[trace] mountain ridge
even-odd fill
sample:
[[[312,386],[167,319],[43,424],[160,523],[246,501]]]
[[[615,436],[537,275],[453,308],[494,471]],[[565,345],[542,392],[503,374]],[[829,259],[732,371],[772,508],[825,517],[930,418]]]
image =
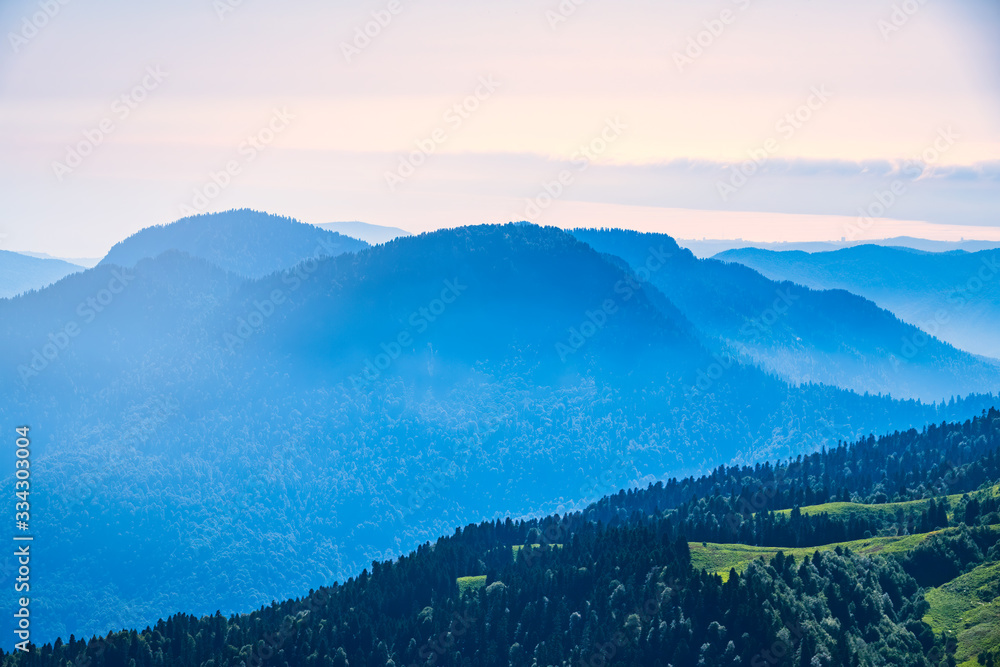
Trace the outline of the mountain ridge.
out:
[[[930,337],[865,298],[843,289],[815,290],[787,280],[773,281],[746,265],[697,258],[669,236],[617,230],[573,230],[574,235],[601,250],[624,258],[637,270],[646,271],[648,280],[667,295],[698,329],[718,340],[723,354],[746,358],[792,382],[822,382],[861,392],[886,393],[897,397],[930,400],[977,391],[996,391],[1000,367],[993,360],[985,360]],[[648,271],[651,247],[667,248],[671,257],[654,271]]]
[[[42,289],[60,280],[66,276],[83,270],[85,268],[56,258],[39,258],[12,251],[0,250],[0,299],[13,297],[25,292]]]
[[[237,612],[353,575],[378,557],[400,553],[471,521],[567,510],[586,505],[616,488],[643,486],[670,474],[708,469],[719,463],[811,451],[866,434],[972,415],[998,399],[983,394],[936,405],[855,394],[824,385],[791,386],[754,367],[736,362],[697,395],[691,389],[713,358],[692,323],[638,271],[557,229],[522,225],[496,225],[441,230],[334,257],[306,258],[293,266],[250,280],[174,249],[126,270],[106,263],[40,292],[0,303],[0,325],[9,344],[0,350],[0,368],[13,375],[73,320],[81,329],[48,365],[21,385],[0,385],[0,418],[33,424],[33,471],[40,483],[34,528],[49,547],[37,558],[47,577],[37,584],[37,638],[152,624],[168,610]],[[90,298],[103,308],[90,319],[76,312]],[[115,294],[110,288],[115,279],[129,283]],[[561,359],[559,343],[575,350]]]
[[[155,257],[168,250],[180,250],[213,262],[226,271],[247,277],[259,277],[288,268],[309,257],[331,256],[345,252],[353,252],[367,247],[367,243],[288,218],[247,209],[235,209],[222,213],[195,215],[168,224],[145,228],[114,245],[98,265],[113,264],[126,267],[134,266],[139,259]]]
[[[815,289],[846,289],[871,300],[925,331],[970,352],[1000,359],[1000,341],[996,335],[1000,322],[1000,250],[983,250],[973,253],[932,253],[914,254],[904,250],[867,245],[826,253],[786,255],[763,250],[738,250],[720,254],[717,259],[744,264],[773,279],[791,280]]]

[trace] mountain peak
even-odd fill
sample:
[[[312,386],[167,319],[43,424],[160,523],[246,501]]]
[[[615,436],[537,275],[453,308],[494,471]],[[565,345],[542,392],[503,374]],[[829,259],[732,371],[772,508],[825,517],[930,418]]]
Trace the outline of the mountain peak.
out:
[[[355,252],[368,246],[365,242],[286,217],[274,215],[249,209],[236,209],[230,211],[186,217],[169,224],[147,227],[115,245],[100,263],[131,267],[144,258],[155,257],[172,248],[209,261],[228,272],[247,277],[256,278],[290,267],[309,257],[334,256],[346,252]]]

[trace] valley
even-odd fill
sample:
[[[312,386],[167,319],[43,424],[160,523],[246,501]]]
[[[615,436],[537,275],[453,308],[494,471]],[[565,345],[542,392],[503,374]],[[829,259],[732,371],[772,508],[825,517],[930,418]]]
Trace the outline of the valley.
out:
[[[467,227],[359,246],[277,216],[237,211],[136,234],[100,263],[42,291],[0,302],[4,339],[0,367],[21,382],[1,387],[3,416],[32,420],[39,494],[35,527],[46,548],[37,552],[33,637],[64,658],[67,637],[100,636],[126,628],[156,627],[177,610],[191,616],[140,640],[150,664],[189,664],[164,641],[169,634],[220,611],[217,623],[335,584],[353,592],[360,572],[391,571],[404,553],[420,562],[427,544],[466,525],[494,536],[460,548],[469,552],[421,584],[421,609],[443,603],[447,616],[489,601],[546,561],[575,587],[581,605],[607,575],[600,551],[625,568],[658,563],[669,577],[701,587],[727,586],[732,575],[769,578],[776,554],[803,564],[820,551],[850,571],[880,557],[914,601],[922,585],[935,590],[985,562],[996,514],[995,391],[989,364],[942,343],[925,359],[891,375],[890,341],[912,330],[860,297],[828,295],[688,254],[668,236],[558,230],[523,224]],[[32,367],[32,354],[120,275],[129,276],[43,367]],[[205,239],[222,238],[244,223],[254,229],[225,258]],[[828,345],[833,339],[850,342],[868,369],[855,386],[851,359]],[[848,639],[809,633],[828,649],[865,654]],[[610,635],[622,618],[612,608],[593,607]],[[925,650],[935,649],[912,617],[902,622]],[[799,347],[780,372],[771,351]],[[835,324],[843,300],[852,303],[850,324]],[[802,381],[822,357],[824,381]],[[378,647],[344,648],[351,663]],[[932,387],[962,388],[946,400],[918,400],[946,391]],[[892,378],[879,394],[851,390]],[[546,535],[544,525],[559,516],[575,518]],[[387,655],[401,651],[394,633],[383,637]],[[740,639],[733,650],[750,660],[756,651]],[[548,584],[518,588],[526,601]],[[529,637],[494,637],[524,646]],[[760,627],[768,645],[781,638]],[[926,564],[956,558],[954,568]]]

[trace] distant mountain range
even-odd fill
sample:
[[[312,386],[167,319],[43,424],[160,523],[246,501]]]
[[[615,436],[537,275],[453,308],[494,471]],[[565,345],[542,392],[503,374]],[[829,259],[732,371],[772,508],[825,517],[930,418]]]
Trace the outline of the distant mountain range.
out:
[[[115,245],[100,264],[133,267],[142,259],[155,257],[168,250],[179,250],[213,263],[221,269],[247,277],[260,277],[292,266],[308,258],[328,257],[368,247],[365,242],[287,218],[282,218],[246,209],[188,217],[171,224],[146,228]]]
[[[795,383],[820,382],[863,392],[884,393],[900,398],[918,398],[929,401],[985,390],[1000,390],[1000,365],[974,356],[928,336],[866,299],[843,290],[811,289],[788,277],[777,283],[742,265],[710,259],[698,259],[668,236],[620,230],[576,230],[572,234],[599,250],[626,259],[634,270],[642,272],[700,331],[719,342],[724,352],[740,356]],[[667,258],[661,261],[656,256],[662,252]]]
[[[33,532],[46,547],[38,556],[39,582],[32,584],[36,637],[77,636],[151,623],[171,610],[205,613],[247,610],[357,573],[375,558],[401,553],[469,521],[581,507],[612,491],[728,462],[792,455],[882,432],[975,415],[998,399],[985,393],[934,405],[854,393],[831,386],[790,384],[741,358],[723,357],[718,331],[730,330],[730,303],[704,315],[644,280],[643,266],[593,247],[560,229],[514,224],[449,229],[316,259],[309,244],[332,233],[266,214],[237,212],[184,220],[133,236],[98,265],[38,292],[0,302],[0,373],[0,421],[32,424]],[[676,252],[676,274],[705,270],[690,285],[706,300],[726,286],[720,262],[701,264]],[[794,324],[819,348],[824,342],[813,329],[824,321],[804,317]],[[941,364],[968,362],[943,345]],[[684,312],[685,308],[719,330],[704,331]]]
[[[394,227],[390,227],[355,221],[322,223],[315,226],[361,240],[373,245],[387,242],[399,237],[410,236],[410,232]]]
[[[954,242],[938,241],[909,237],[896,237],[880,240],[805,242],[761,242],[726,239],[677,239],[679,245],[690,250],[699,258],[711,257],[727,250],[746,248],[758,248],[780,252],[785,251],[825,252],[864,245],[873,245],[916,249],[931,252],[946,252],[960,250],[975,252],[982,250],[1000,248],[1000,241],[988,241],[974,240]]]
[[[73,273],[80,272],[84,268],[61,260],[32,257],[21,253],[0,250],[0,298],[8,298],[27,291],[43,288]]]
[[[788,280],[816,289],[845,289],[871,300],[924,331],[969,352],[1000,359],[1000,250],[984,250],[972,253],[967,252],[931,253],[905,249],[865,245],[853,248],[821,253],[779,252],[755,249],[732,250],[717,255],[717,259],[743,264],[775,280]],[[929,344],[917,346],[921,353]]]
[[[18,253],[27,256],[42,259],[52,259],[59,260],[85,268],[91,268],[99,263],[101,257],[93,258],[79,258],[57,257],[44,253],[24,251],[18,251]]]

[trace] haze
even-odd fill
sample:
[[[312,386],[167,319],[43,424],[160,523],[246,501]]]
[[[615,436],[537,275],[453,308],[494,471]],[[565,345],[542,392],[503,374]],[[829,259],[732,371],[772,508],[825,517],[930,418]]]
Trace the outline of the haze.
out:
[[[102,256],[113,243],[140,228],[177,219],[187,212],[253,207],[317,223],[351,219],[421,231],[450,226],[524,219],[566,227],[611,225],[699,237],[811,240],[896,236],[998,239],[1000,128],[998,80],[1000,11],[987,2],[756,2],[489,2],[379,1],[356,3],[185,0],[167,3],[53,1],[43,22],[39,2],[5,2],[0,10],[5,43],[0,52],[0,247],[70,256]],[[766,154],[745,182],[727,192],[735,168],[763,150]],[[857,225],[863,210],[873,213],[869,224]],[[897,196],[879,199],[899,180]]]

